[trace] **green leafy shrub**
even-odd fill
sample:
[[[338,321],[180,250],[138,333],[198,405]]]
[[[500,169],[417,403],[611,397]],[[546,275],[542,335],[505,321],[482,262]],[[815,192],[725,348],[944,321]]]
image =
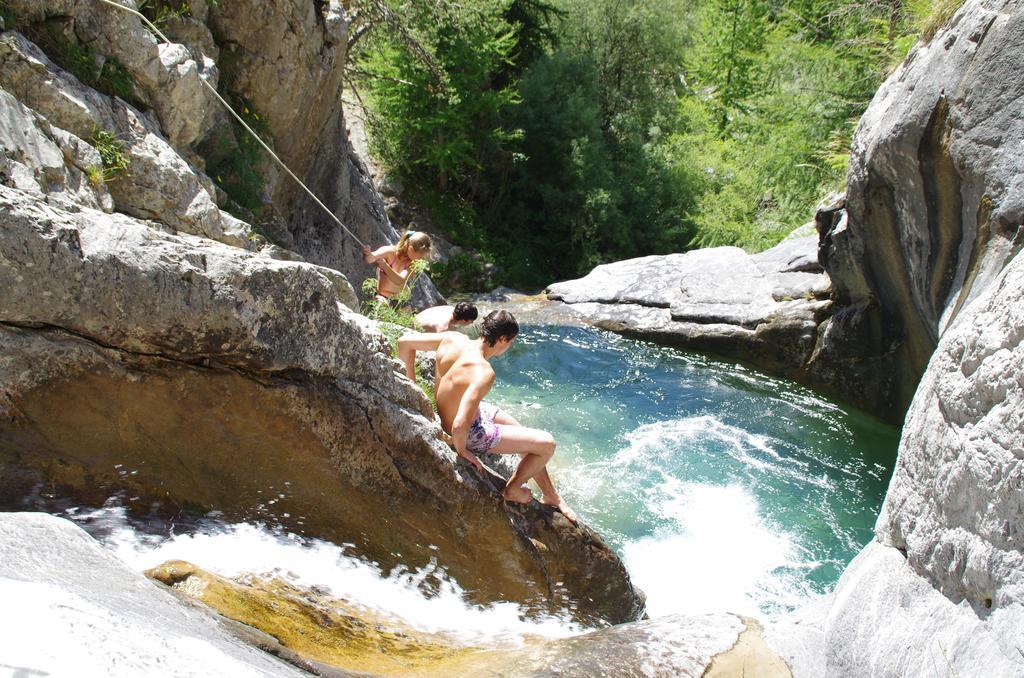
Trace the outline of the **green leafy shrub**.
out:
[[[188,2],[184,0],[136,0],[136,9],[148,19],[158,30],[162,30],[169,24],[182,18],[193,16]],[[144,24],[147,30],[152,30],[149,26]]]
[[[752,250],[768,247],[811,218],[820,196],[843,187],[853,129],[881,81],[922,32],[926,38],[949,18],[963,0],[901,0],[858,4],[840,0],[719,0],[624,2],[617,0],[467,0],[459,3],[393,3],[395,20],[377,22],[390,28],[362,41],[351,56],[359,71],[352,81],[367,89],[376,152],[408,189],[402,197],[426,209],[457,243],[490,254],[505,276],[498,283],[530,287],[582,273],[603,261],[715,245],[737,245]],[[465,259],[434,269],[443,287],[454,288],[459,277],[473,278]]]
[[[102,168],[91,168],[88,174],[90,181],[94,183],[112,181],[128,173],[130,169],[130,160],[125,154],[125,145],[113,132],[94,127],[89,143],[98,151],[101,157]]]

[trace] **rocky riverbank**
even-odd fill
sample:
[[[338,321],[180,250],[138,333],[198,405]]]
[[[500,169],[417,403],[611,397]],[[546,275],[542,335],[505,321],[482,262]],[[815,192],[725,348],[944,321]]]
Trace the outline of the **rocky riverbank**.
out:
[[[128,503],[273,522],[300,533],[346,542],[383,567],[437,562],[478,601],[518,600],[533,610],[572,609],[580,620],[596,624],[636,620],[644,606],[620,561],[593,532],[543,508],[503,506],[492,484],[455,460],[422,393],[398,373],[379,331],[353,310],[365,275],[356,247],[283,176],[263,168],[262,208],[238,216],[205,145],[231,129],[199,82],[221,83],[265,117],[277,149],[360,237],[377,242],[395,233],[347,142],[339,106],[347,21],[344,3],[240,1],[200,7],[173,27],[174,44],[161,44],[132,17],[93,3],[7,1],[19,21],[0,42],[0,488],[7,496],[34,487],[99,501],[122,491]],[[876,412],[907,415],[898,465],[873,541],[848,569],[835,593],[815,607],[766,624],[765,637],[797,675],[899,675],[938,665],[959,675],[1024,673],[1021,450],[1024,404],[1024,264],[1022,260],[1024,124],[1014,103],[1024,97],[1024,8],[1018,0],[971,0],[928,44],[920,45],[880,90],[855,137],[845,206],[820,212],[817,237],[753,257],[731,249],[632,262],[555,295],[608,313],[607,325],[771,365],[798,378],[817,379]],[[75,529],[52,518],[14,516],[0,521],[7,601],[16,601],[4,664],[57,673],[84,665],[145,674],[172,665],[175,675],[288,675],[292,669],[247,648],[137,574],[108,572],[117,564]],[[509,655],[525,673],[633,671],[700,676],[748,627],[735,615],[631,623]],[[124,96],[101,92],[60,66],[27,35],[43,30],[122,68],[131,83]]]
[[[229,581],[182,562],[167,563],[146,573],[159,584],[131,570],[70,522],[40,513],[0,514],[0,557],[22,574],[16,579],[0,577],[9,617],[20,622],[5,631],[11,650],[4,655],[5,664],[26,671],[73,674],[77,668],[105,666],[110,675],[152,675],[205,676],[212,669],[225,676],[272,675],[276,676],[437,675],[547,676],[552,675],[633,675],[730,676],[741,670],[772,678],[790,676],[781,658],[764,643],[757,623],[731,615],[702,615],[640,622],[560,640],[534,639],[521,647],[484,648],[458,644],[442,636],[399,627],[392,619],[376,619],[367,610],[288,584],[249,577],[243,582]],[[207,605],[225,616],[210,614]]]
[[[348,280],[364,275],[365,265],[344,258],[354,245],[327,247],[303,218],[303,198],[282,179],[266,190],[295,217],[288,223],[297,251],[263,246],[255,228],[219,207],[226,199],[216,179],[205,174],[201,146],[223,121],[223,113],[203,95],[199,78],[217,79],[214,47],[232,35],[231,50],[301,29],[309,33],[286,55],[294,64],[343,58],[344,11],[339,3],[328,3],[318,15],[308,3],[223,3],[207,15],[182,18],[183,44],[160,44],[135,17],[89,3],[9,3],[22,31],[6,31],[0,44],[0,144],[4,150],[0,194],[0,482],[6,495],[39,483],[96,504],[121,492],[132,509],[158,504],[168,511],[219,512],[229,520],[266,520],[304,534],[352,544],[381,566],[438,564],[480,601],[515,600],[534,610],[574,609],[581,620],[597,624],[637,619],[644,606],[621,563],[594,532],[539,507],[506,507],[490,481],[456,462],[424,394],[402,376],[375,324],[355,312],[359,294]],[[261,58],[250,72],[244,53],[231,61],[231,82],[278,124],[293,124],[296,140],[282,133],[279,151],[327,195],[331,186],[318,172],[331,163],[358,169],[342,136],[307,158],[313,142],[299,133],[342,124],[336,112],[295,107],[300,92],[273,85]],[[131,101],[93,89],[51,59],[28,35],[47,35],[57,25],[68,43],[118,61],[132,79]],[[360,184],[334,199],[338,214],[368,240],[394,229],[374,208],[379,197]],[[283,80],[295,88],[341,87],[339,72],[311,70],[325,81]],[[108,177],[102,152],[115,153],[126,168]],[[346,235],[331,231],[338,246]]]
[[[663,344],[740,359],[777,374],[817,386],[808,367],[817,346],[819,326],[832,314],[831,285],[817,259],[818,237],[798,234],[766,252],[751,256],[736,247],[722,247],[661,256],[650,256],[599,266],[584,278],[554,284],[546,291],[549,299],[565,303],[570,313],[595,326]]]

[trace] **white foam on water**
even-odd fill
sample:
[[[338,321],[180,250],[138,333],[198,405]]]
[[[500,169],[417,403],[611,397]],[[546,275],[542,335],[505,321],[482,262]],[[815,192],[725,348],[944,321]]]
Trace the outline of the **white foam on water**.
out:
[[[790,536],[775,531],[760,518],[756,498],[746,489],[737,485],[717,486],[685,483],[668,476],[651,498],[653,510],[665,518],[669,527],[658,534],[628,542],[623,547],[624,560],[634,582],[647,593],[648,612],[652,617],[676,613],[731,612],[758,615],[765,605],[793,606],[811,594],[798,578],[775,572],[781,568],[796,570],[813,568],[817,564],[800,560],[802,551]]]
[[[525,618],[524,611],[515,603],[503,602],[482,606],[466,602],[463,591],[436,563],[417,571],[396,571],[386,578],[376,565],[351,555],[333,543],[270,530],[262,526],[249,524],[222,524],[193,533],[161,538],[139,534],[128,524],[122,507],[111,507],[71,517],[104,521],[108,533],[99,539],[128,565],[138,570],[146,570],[169,560],[185,560],[224,577],[275,576],[301,587],[322,587],[332,597],[339,598],[401,624],[424,632],[444,634],[453,641],[471,645],[520,645],[529,638],[558,638],[579,634],[588,630],[566,619],[553,617]],[[420,584],[428,578],[440,581],[439,592],[428,597],[421,591]]]
[[[619,451],[612,460],[612,466],[632,463],[649,464],[652,457],[670,463],[680,452],[702,451],[711,445],[720,449],[743,467],[756,471],[784,477],[799,483],[804,483],[827,489],[833,485],[828,476],[814,476],[809,474],[807,461],[781,455],[773,446],[771,438],[726,423],[711,415],[701,415],[643,425],[628,434],[628,445]]]

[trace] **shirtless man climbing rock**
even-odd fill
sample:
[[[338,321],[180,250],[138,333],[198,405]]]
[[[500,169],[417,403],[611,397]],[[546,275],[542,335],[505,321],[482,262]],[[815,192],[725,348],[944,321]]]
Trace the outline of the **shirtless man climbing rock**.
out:
[[[546,469],[546,464],[553,456],[556,444],[549,432],[521,426],[517,420],[482,400],[494,385],[495,373],[488,360],[503,354],[517,337],[519,326],[513,315],[506,311],[492,311],[483,321],[479,339],[472,339],[458,332],[408,334],[398,340],[398,354],[410,379],[415,379],[414,365],[416,351],[436,351],[435,397],[443,428],[452,435],[455,451],[479,470],[484,470],[475,453],[521,454],[522,459],[503,491],[505,500],[529,504],[534,495],[524,484],[532,478],[542,491],[541,503],[556,508],[574,523],[578,518],[556,491]]]

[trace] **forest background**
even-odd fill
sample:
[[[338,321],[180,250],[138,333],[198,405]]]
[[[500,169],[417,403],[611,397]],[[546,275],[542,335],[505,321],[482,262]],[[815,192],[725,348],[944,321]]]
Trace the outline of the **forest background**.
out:
[[[410,1],[356,0],[349,77],[354,94],[365,106],[374,151],[407,199],[428,212],[453,241],[478,254],[461,253],[431,269],[443,292],[478,286],[484,262],[496,263],[501,277],[491,282],[532,289],[582,274],[598,264],[630,257],[733,244],[755,252],[770,246],[813,217],[814,206],[829,192],[842,189],[853,131],[878,86],[918,39],[927,39],[960,6],[958,0],[691,0],[418,0]]]

